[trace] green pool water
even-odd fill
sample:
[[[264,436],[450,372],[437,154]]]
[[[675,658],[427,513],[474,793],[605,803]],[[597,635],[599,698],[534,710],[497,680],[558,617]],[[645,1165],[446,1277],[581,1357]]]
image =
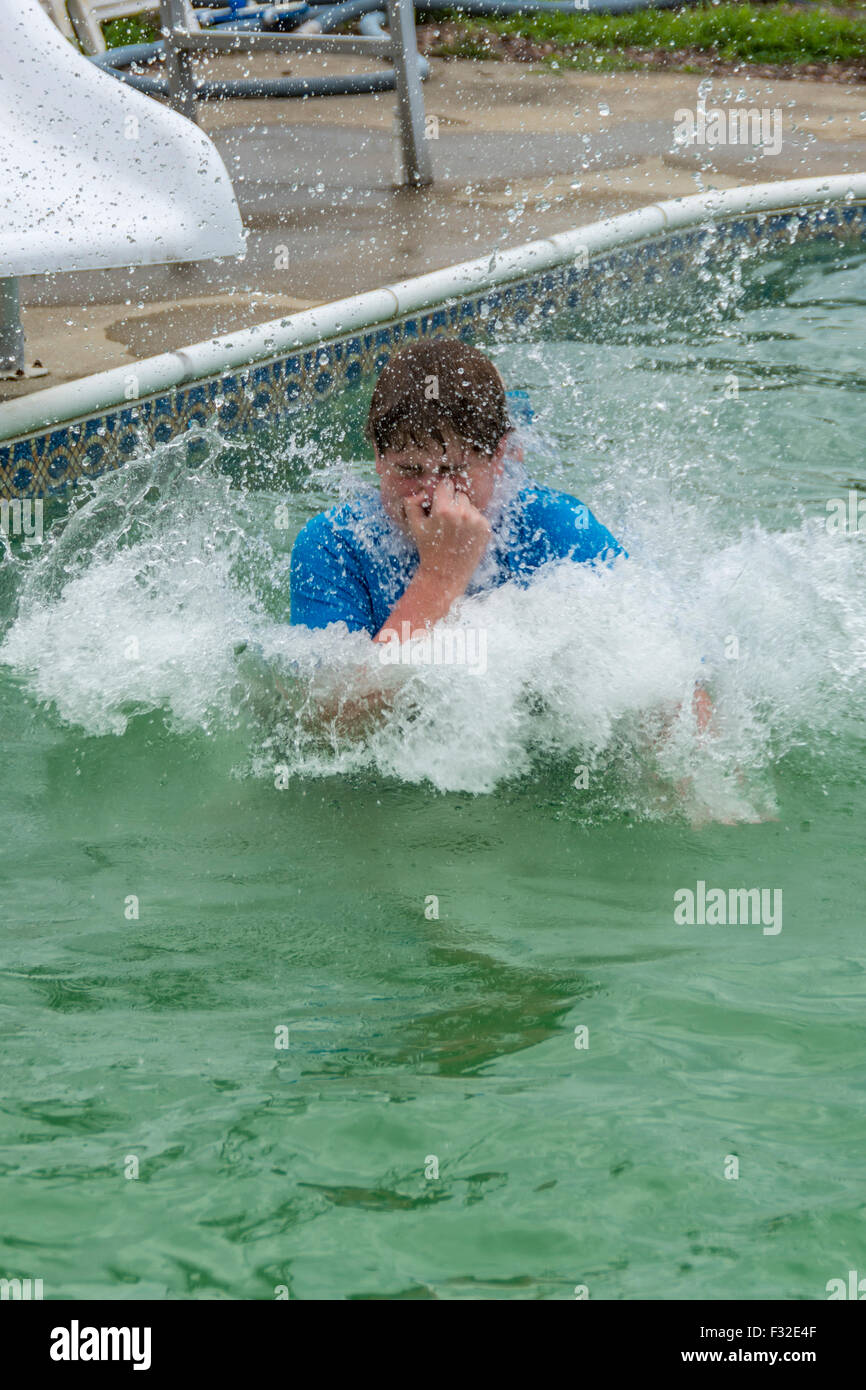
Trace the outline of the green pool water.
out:
[[[627,544],[632,559],[608,578],[556,575],[527,594],[478,600],[470,616],[489,633],[489,669],[412,671],[385,726],[355,740],[312,734],[300,714],[307,666],[348,660],[349,639],[300,639],[284,628],[291,538],[306,518],[373,474],[359,443],[363,393],[316,438],[283,432],[228,458],[208,435],[195,471],[174,447],[98,483],[71,515],[55,505],[42,547],[15,546],[1,570],[3,739],[0,1175],[0,1277],[43,1278],[45,1298],[329,1298],[574,1299],[822,1299],[828,1280],[866,1271],[863,1086],[864,536],[827,529],[828,501],[865,495],[862,418],[866,373],[866,257],[834,247],[740,260],[696,289],[641,304],[620,303],[613,285],[600,315],[562,319],[538,336],[492,349],[509,385],[528,389],[537,417],[523,439],[531,472],[582,497]],[[783,926],[681,924],[674,894],[698,885],[781,891]],[[232,652],[250,638],[287,674],[294,702],[276,714]],[[702,677],[718,707],[715,737],[702,743],[688,721],[688,690]]]

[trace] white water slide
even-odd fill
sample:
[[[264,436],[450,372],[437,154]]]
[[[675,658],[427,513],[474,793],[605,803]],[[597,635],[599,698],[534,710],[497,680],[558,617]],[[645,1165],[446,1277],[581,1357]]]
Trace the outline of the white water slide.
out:
[[[211,140],[190,121],[96,68],[60,33],[37,0],[0,0],[0,370],[0,374],[23,370],[23,341],[18,314],[17,276],[185,261],[240,255],[244,250],[241,218],[226,169]]]

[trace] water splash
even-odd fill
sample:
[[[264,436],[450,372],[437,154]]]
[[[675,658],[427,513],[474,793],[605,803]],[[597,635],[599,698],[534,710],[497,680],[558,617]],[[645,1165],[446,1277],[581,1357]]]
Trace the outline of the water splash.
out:
[[[449,791],[485,792],[553,765],[582,788],[588,813],[689,814],[751,819],[773,808],[768,773],[789,748],[830,738],[863,706],[866,619],[854,596],[862,590],[863,548],[859,537],[834,538],[814,520],[781,534],[754,525],[736,540],[713,547],[704,511],[678,512],[679,542],[675,556],[665,549],[665,509],[644,509],[643,534],[625,537],[641,556],[603,570],[562,564],[550,567],[525,591],[509,585],[462,603],[448,623],[453,633],[484,634],[485,670],[466,663],[383,665],[381,649],[338,628],[316,634],[287,626],[289,543],[278,544],[271,522],[278,498],[233,487],[217,468],[219,445],[210,439],[214,458],[191,473],[179,445],[166,446],[99,484],[35,561],[19,562],[17,605],[0,653],[35,699],[51,706],[59,718],[94,735],[121,735],[135,716],[159,709],[175,731],[249,729],[251,770],[258,776],[320,776],[364,771]],[[690,699],[697,681],[709,683],[718,711],[712,736],[698,732]],[[370,689],[385,695],[379,718],[346,721],[339,710]]]
[[[159,711],[175,732],[245,730],[249,752],[243,771],[268,779],[362,774],[486,795],[515,778],[550,777],[573,789],[586,817],[616,815],[754,818],[773,811],[775,773],[793,755],[818,779],[847,768],[866,708],[866,550],[863,533],[832,534],[820,500],[853,485],[844,420],[862,386],[844,333],[822,338],[821,374],[811,373],[813,304],[823,299],[849,334],[866,275],[862,257],[811,264],[792,255],[783,274],[777,260],[757,262],[744,280],[744,256],[722,276],[703,317],[692,306],[689,327],[674,299],[649,351],[646,324],[614,325],[603,342],[575,330],[571,339],[501,344],[493,352],[510,383],[528,387],[538,418],[523,438],[532,474],[582,496],[625,543],[633,558],[609,569],[551,566],[525,591],[509,586],[459,604],[445,626],[451,641],[484,635],[484,670],[465,662],[383,665],[382,649],[337,627],[317,634],[288,626],[290,537],[305,518],[370,480],[370,464],[344,462],[358,451],[358,421],[234,447],[233,460],[215,432],[195,436],[205,461],[190,467],[186,439],[165,446],[95,483],[35,553],[7,556],[0,570],[1,661],[54,716],[95,736],[122,735],[135,717]],[[699,681],[711,690],[716,712],[709,732],[698,729],[691,698]],[[833,392],[827,411],[810,406],[817,392]],[[380,714],[363,715],[371,696]]]

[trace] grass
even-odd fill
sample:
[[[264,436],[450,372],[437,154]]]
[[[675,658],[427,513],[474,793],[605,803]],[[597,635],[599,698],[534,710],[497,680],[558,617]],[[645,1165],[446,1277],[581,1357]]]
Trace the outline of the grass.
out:
[[[106,21],[102,26],[103,34],[108,48],[114,48],[141,43],[154,42],[159,36],[160,21],[158,12],[147,11],[139,15]]]
[[[689,57],[700,55],[722,63],[801,68],[808,65],[861,67],[866,71],[866,0],[839,0],[831,7],[815,2],[796,5],[780,3],[705,3],[676,10],[651,10],[618,16],[603,16],[577,11],[572,15],[527,15],[498,20],[461,18],[458,8],[445,15],[424,15],[423,0],[417,0],[416,20],[420,23],[448,23],[448,33],[432,51],[436,55],[478,60],[509,56],[507,35],[530,41],[531,50],[521,56],[567,68],[601,70],[653,66],[679,66],[689,71]],[[159,36],[159,13],[143,10],[142,15],[106,22],[102,28],[109,47],[152,41]]]
[[[650,10],[615,17],[576,12],[572,15],[528,15],[499,20],[462,20],[457,8],[446,17],[459,24],[459,37],[449,45],[454,56],[479,58],[497,56],[487,35],[517,35],[541,45],[552,43],[557,51],[552,56],[562,67],[615,66],[618,59],[633,59],[635,50],[702,53],[723,62],[797,67],[812,64],[866,64],[866,5],[857,2],[831,8],[817,5],[707,3],[678,10]],[[419,0],[418,19],[424,22],[423,3]],[[446,16],[426,16],[441,22]]]

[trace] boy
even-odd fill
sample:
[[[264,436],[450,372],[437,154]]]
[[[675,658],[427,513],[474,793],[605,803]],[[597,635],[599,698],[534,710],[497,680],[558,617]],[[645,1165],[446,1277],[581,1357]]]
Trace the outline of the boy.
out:
[[[531,483],[522,472],[520,451],[513,445],[504,384],[498,371],[482,352],[454,338],[405,346],[381,371],[371,401],[366,432],[374,447],[380,492],[361,496],[310,520],[297,537],[291,557],[291,622],[316,629],[341,621],[352,631],[365,630],[378,642],[433,627],[462,595],[477,594],[511,580],[524,587],[544,564],[565,557],[577,563],[610,561],[625,551],[587,508],[568,494]]]

